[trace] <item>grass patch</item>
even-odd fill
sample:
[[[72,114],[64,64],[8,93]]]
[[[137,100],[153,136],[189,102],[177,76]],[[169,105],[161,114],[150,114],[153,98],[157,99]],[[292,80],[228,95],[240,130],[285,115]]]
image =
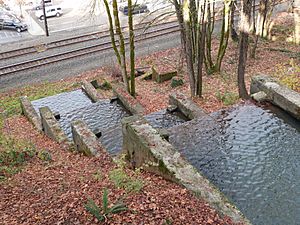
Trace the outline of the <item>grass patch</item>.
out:
[[[140,191],[143,187],[143,181],[134,177],[132,177],[128,176],[122,168],[118,168],[109,172],[109,177],[111,181],[112,181],[117,188],[121,188],[125,190],[128,193],[132,192],[136,193]]]
[[[232,92],[225,91],[225,93],[223,94],[219,91],[217,91],[215,95],[216,95],[216,98],[226,106],[232,105],[236,103],[238,101],[239,97],[236,93]]]
[[[292,59],[287,66],[280,64],[282,65],[277,65],[275,74],[274,75],[275,78],[281,83],[285,85],[291,89],[297,92],[300,92],[300,66]]]
[[[27,86],[13,93],[9,94],[1,94],[0,99],[0,105],[7,116],[17,115],[21,113],[21,111],[19,99],[20,96],[27,96],[31,101],[39,99],[45,97],[61,93],[62,92],[68,91],[77,87],[79,87],[79,84],[75,83],[76,84],[70,84],[59,82],[61,83],[50,83],[46,82],[48,83],[44,83],[37,86]]]
[[[24,164],[36,155],[36,150],[35,146],[31,143],[27,141],[18,140],[12,137],[8,136],[0,135],[0,180],[4,180],[14,174],[19,172]]]

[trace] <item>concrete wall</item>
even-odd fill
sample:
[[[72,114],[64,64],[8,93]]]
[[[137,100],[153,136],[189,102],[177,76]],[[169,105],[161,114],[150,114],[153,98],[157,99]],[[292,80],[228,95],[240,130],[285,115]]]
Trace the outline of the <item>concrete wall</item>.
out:
[[[126,90],[124,85],[119,83],[113,83],[112,86],[113,91],[117,98],[121,101],[125,108],[133,114],[143,115],[145,110],[144,109],[142,105],[140,104],[138,100],[137,100],[129,94]]]
[[[96,136],[88,127],[83,121],[77,120],[79,121],[76,121],[72,122],[71,126],[72,130],[73,140],[75,144],[75,149],[79,152],[83,153],[88,156],[98,156],[101,152],[105,152],[103,147],[100,143]]]
[[[264,98],[266,100],[278,106],[289,113],[296,118],[300,120],[300,94],[290,89],[285,86],[278,83],[278,82],[266,75],[258,75],[252,78],[250,92],[254,98],[255,99],[259,101],[261,100],[260,96],[264,96]],[[266,94],[264,95],[262,93],[262,92]],[[256,93],[260,93],[261,94],[256,94]]]
[[[206,117],[207,115],[204,110],[201,109],[197,104],[193,102],[194,101],[183,94],[179,93],[174,93],[169,96],[169,104],[177,106],[180,111],[190,120],[201,117]]]
[[[34,108],[29,100],[26,96],[22,96],[21,98],[20,96],[20,101],[22,112],[33,125],[40,131],[42,131],[42,125],[41,120]]]
[[[240,222],[246,224],[251,224],[235,206],[230,203],[226,197],[199,172],[180,155],[180,153],[175,150],[172,145],[162,138],[158,132],[148,124],[146,120],[138,116],[133,116],[122,119],[123,147],[129,161],[137,167],[143,166],[144,169],[157,174],[167,179],[182,185],[202,198],[206,201],[222,215],[226,215],[232,218],[234,222]]]
[[[44,133],[50,138],[61,144],[68,146],[71,150],[72,144],[69,140],[66,135],[61,128],[58,122],[55,118],[49,107],[43,107],[39,109],[41,118],[42,126]]]

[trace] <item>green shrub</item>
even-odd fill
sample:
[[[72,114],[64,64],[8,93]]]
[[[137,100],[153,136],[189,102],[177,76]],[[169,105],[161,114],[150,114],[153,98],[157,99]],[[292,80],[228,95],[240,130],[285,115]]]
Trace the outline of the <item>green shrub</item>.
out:
[[[40,150],[42,151],[39,151],[37,155],[39,159],[41,159],[43,161],[48,162],[52,161],[52,157],[49,151],[45,150]]]
[[[7,137],[2,135],[0,135],[0,173],[1,179],[3,179],[20,171],[20,166],[24,165],[26,161],[30,160],[31,158],[35,156],[36,150],[35,146],[29,142],[17,140],[11,137]]]
[[[111,82],[106,81],[108,80],[103,80],[105,81],[100,85],[100,89],[105,90],[111,90],[112,88],[112,87],[110,83]]]
[[[175,88],[184,84],[183,80],[180,78],[173,77],[171,81],[171,87],[174,88]]]
[[[88,198],[88,202],[85,205],[85,209],[90,213],[97,218],[99,222],[100,222],[106,219],[109,215],[110,214],[115,214],[124,211],[128,210],[124,203],[121,201],[118,202],[111,207],[109,207],[108,198],[108,190],[106,189],[105,188],[103,192],[102,203],[102,208],[101,208],[90,198]]]
[[[223,94],[219,91],[217,91],[216,94],[217,99],[221,102],[223,102],[223,104],[227,106],[235,104],[239,98],[237,94],[232,92],[227,92],[227,91]]]

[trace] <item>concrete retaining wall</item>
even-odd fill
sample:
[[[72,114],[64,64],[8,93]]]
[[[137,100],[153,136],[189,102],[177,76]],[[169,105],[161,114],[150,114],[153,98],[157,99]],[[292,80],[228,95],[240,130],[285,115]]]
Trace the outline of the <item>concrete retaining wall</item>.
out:
[[[253,96],[255,100],[257,95],[253,95],[256,93],[261,93],[257,96],[262,96],[261,92],[265,92],[265,100],[269,101],[274,104],[278,106],[286,111],[296,118],[300,120],[300,94],[290,89],[285,86],[280,84],[276,81],[268,76],[264,75],[258,75],[254,77],[253,76],[251,83],[251,87],[250,92]],[[259,98],[256,100],[260,100]]]
[[[98,100],[103,99],[102,97],[91,83],[87,81],[84,81],[81,83],[82,87],[83,90],[93,102],[97,102]]]
[[[143,115],[145,110],[141,104],[127,92],[124,85],[119,83],[118,84],[114,83],[113,82],[112,87],[113,91],[117,98],[121,101],[125,108],[133,114]]]
[[[222,215],[226,215],[232,218],[234,222],[240,222],[246,224],[251,224],[234,205],[232,205],[224,195],[190,164],[174,149],[172,145],[162,138],[158,132],[148,124],[146,120],[138,116],[133,116],[122,119],[123,145],[124,150],[127,154],[128,160],[137,167],[143,166],[144,169],[157,174],[167,179],[182,185],[202,198],[206,201]]]
[[[67,145],[68,147],[72,147],[72,143],[69,140],[66,135],[61,128],[58,122],[55,118],[49,107],[43,107],[39,109],[40,111],[40,113],[42,125],[43,130],[46,135],[57,142],[61,144]]]
[[[201,109],[197,104],[193,102],[194,101],[183,94],[179,93],[174,93],[169,96],[169,104],[177,106],[179,109],[187,118],[191,120],[196,118],[203,117],[207,116],[207,115],[204,110]]]
[[[75,149],[79,152],[83,153],[88,156],[98,156],[102,150],[103,153],[104,149],[103,147],[100,143],[96,136],[88,127],[83,121],[77,120],[79,121],[76,121],[72,122],[71,126],[72,130],[73,140],[75,144]]]
[[[34,108],[29,100],[26,96],[22,96],[21,98],[20,96],[20,101],[22,112],[33,125],[40,131],[42,131],[42,125],[41,120]]]
[[[159,72],[155,69],[152,66],[152,80],[157,81],[155,82],[161,83],[165,81],[169,80],[173,77],[177,75],[177,71],[165,72]]]

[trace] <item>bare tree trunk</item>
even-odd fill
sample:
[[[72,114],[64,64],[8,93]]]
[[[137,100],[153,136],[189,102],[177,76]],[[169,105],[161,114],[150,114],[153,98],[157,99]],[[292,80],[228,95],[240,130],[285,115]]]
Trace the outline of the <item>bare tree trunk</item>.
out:
[[[132,96],[135,96],[135,54],[134,47],[135,49],[134,42],[134,36],[133,25],[132,6],[132,1],[130,0],[128,0],[128,19],[129,29],[130,47],[130,92]]]
[[[118,9],[117,0],[113,0],[113,13],[115,22],[116,32],[119,37],[120,47],[120,48],[121,68],[123,81],[128,92],[130,93],[130,89],[127,75],[126,64],[126,58],[125,47],[124,36],[123,36],[120,24],[118,13]]]
[[[207,74],[211,74],[213,72],[212,68],[214,67],[214,62],[213,64],[211,53],[212,55],[212,35],[214,30],[215,18],[215,2],[212,3],[212,6],[209,0],[208,2],[207,5],[207,11],[208,13],[206,27],[207,25],[206,36],[206,53],[204,57],[205,58],[205,62],[206,70]]]
[[[204,4],[202,12],[202,17],[201,22],[202,20],[201,32],[198,32],[201,34],[199,38],[199,47],[200,49],[198,51],[198,70],[197,89],[197,96],[201,97],[202,95],[202,86],[203,68],[203,64],[205,57],[205,43],[207,24],[208,10],[207,5],[207,1],[205,1]],[[200,30],[200,25],[199,28]]]
[[[215,71],[218,72],[220,72],[221,66],[221,64],[227,48],[231,24],[230,25],[231,19],[231,0],[224,0],[223,19],[223,23],[222,28],[221,37],[217,59],[215,67]]]
[[[176,0],[173,0],[173,3],[175,7],[176,14],[180,29],[181,41],[182,48],[184,51],[185,47],[186,39],[185,35],[185,31],[183,17],[181,4]]]
[[[253,35],[255,35],[255,38],[251,53],[250,52],[250,57],[254,59],[256,54],[256,51],[258,43],[258,36],[256,30],[256,24],[255,20],[256,22],[255,13],[255,8],[256,0],[253,0],[252,13],[253,29]]]
[[[106,10],[108,18],[109,24],[109,29],[112,45],[114,51],[117,58],[118,64],[121,65],[121,59],[120,54],[117,48],[116,43],[114,31],[112,15],[111,16],[109,5],[107,0],[103,0],[104,2],[104,3]]]
[[[245,73],[247,58],[248,44],[248,40],[250,29],[250,24],[251,10],[252,0],[243,0],[241,1],[242,7],[241,16],[241,20],[239,47],[239,51],[238,72],[238,84],[239,96],[244,99],[250,98],[249,97],[245,83]]]
[[[293,7],[294,17],[295,28],[294,35],[294,39],[296,44],[300,44],[300,4],[299,0],[297,1],[295,1],[294,8]]]
[[[231,21],[230,23],[231,27],[230,25],[231,29],[230,30],[231,38],[234,42],[238,42],[239,38],[238,40],[238,35],[235,29],[235,20],[234,22],[236,7],[236,0],[233,0],[231,3]]]

